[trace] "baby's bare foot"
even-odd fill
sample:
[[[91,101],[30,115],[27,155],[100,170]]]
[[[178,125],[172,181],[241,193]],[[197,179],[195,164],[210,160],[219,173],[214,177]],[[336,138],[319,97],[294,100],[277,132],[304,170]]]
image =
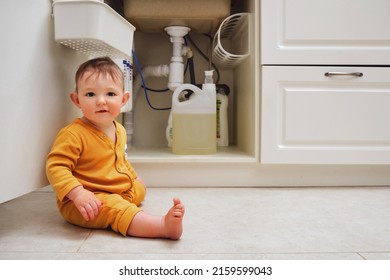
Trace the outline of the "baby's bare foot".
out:
[[[180,238],[182,234],[183,229],[182,228],[182,220],[184,215],[185,209],[183,204],[181,204],[180,199],[174,197],[173,202],[173,206],[168,212],[165,216],[163,220],[163,224],[166,237],[172,239],[176,240]]]

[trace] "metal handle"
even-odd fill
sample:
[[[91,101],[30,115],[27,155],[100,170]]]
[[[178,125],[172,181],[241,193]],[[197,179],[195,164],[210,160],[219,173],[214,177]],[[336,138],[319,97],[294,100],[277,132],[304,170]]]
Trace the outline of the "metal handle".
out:
[[[327,72],[324,74],[326,77],[335,76],[349,76],[362,77],[363,75],[363,73],[361,72]]]

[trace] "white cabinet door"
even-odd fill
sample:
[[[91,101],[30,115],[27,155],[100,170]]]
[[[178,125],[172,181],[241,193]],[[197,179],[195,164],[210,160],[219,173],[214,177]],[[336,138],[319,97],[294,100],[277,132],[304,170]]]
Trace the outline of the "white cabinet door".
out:
[[[390,65],[390,0],[328,0],[324,1],[306,0],[262,0],[261,11],[261,24],[262,64],[305,64],[328,65]]]
[[[320,67],[290,66],[263,66],[262,103],[262,138],[261,159],[262,163],[304,163],[333,164],[390,164],[390,67]]]

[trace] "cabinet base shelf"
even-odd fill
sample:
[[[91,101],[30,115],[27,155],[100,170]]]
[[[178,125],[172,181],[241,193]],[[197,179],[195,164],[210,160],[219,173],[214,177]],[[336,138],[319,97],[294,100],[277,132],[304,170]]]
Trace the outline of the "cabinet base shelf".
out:
[[[206,155],[177,155],[172,153],[170,148],[148,148],[150,149],[135,148],[131,149],[128,153],[128,160],[133,163],[140,163],[151,162],[156,163],[160,162],[181,163],[200,163],[204,162],[211,163],[250,163],[255,162],[258,160],[255,156],[248,153],[236,147],[218,147],[218,150],[216,154]]]

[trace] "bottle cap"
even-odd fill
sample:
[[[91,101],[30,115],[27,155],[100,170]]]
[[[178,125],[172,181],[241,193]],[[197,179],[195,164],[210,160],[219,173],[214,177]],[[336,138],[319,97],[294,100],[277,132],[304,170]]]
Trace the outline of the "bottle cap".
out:
[[[213,71],[215,70],[208,70],[204,71],[205,73],[205,82],[203,83],[208,84],[212,84],[213,82]]]

